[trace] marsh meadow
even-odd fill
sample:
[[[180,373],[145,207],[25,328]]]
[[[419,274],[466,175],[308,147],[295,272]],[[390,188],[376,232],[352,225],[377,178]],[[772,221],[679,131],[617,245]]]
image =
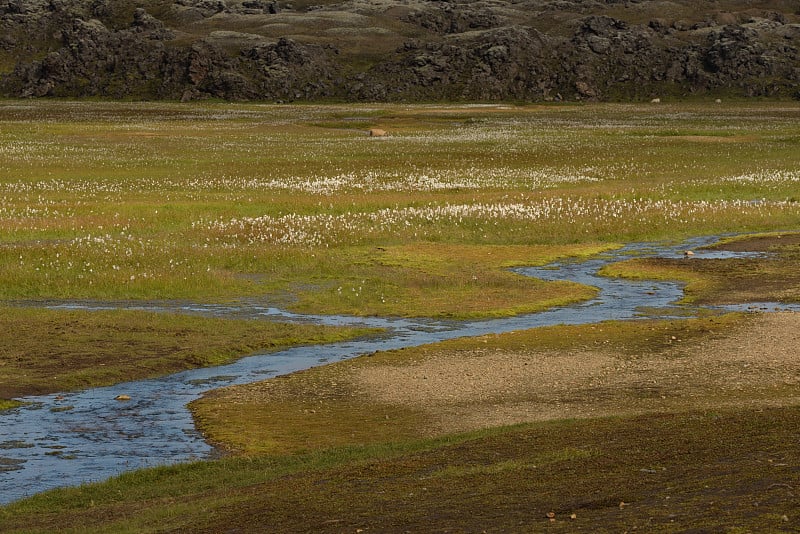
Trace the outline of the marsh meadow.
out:
[[[800,226],[800,104],[747,101],[627,104],[445,105],[74,102],[0,101],[0,322],[7,333],[0,348],[0,409],[16,396],[80,388],[192,367],[215,364],[258,351],[372,335],[376,331],[123,310],[87,311],[50,308],[55,302],[112,303],[114,308],[142,302],[255,303],[301,313],[460,319],[512,316],[591,299],[597,289],[569,281],[548,282],[516,274],[511,268],[589,257],[634,241],[680,242],[690,236],[756,234],[761,237],[724,244],[728,249],[775,253],[752,260],[633,260],[608,267],[608,276],[681,280],[687,284],[687,302],[797,301],[797,231]],[[677,517],[688,528],[788,528],[795,474],[758,478],[763,468],[795,466],[796,383],[791,350],[794,315],[772,319],[734,315],[540,329],[382,354],[211,394],[191,407],[203,431],[229,458],[135,472],[98,485],[54,491],[0,509],[0,525],[11,531],[102,531],[258,529],[344,531],[417,529],[523,531],[540,528],[620,531],[633,526],[669,533]],[[451,387],[463,385],[457,396],[431,392],[425,365]],[[774,359],[746,340],[763,338],[783,356]],[[411,400],[387,395],[398,384],[421,394]],[[744,363],[734,346],[758,356],[743,377]],[[724,486],[745,480],[748,489],[727,494]],[[750,503],[758,493],[768,495],[757,514]],[[385,136],[368,136],[370,127],[386,131]],[[27,340],[14,344],[12,330]]]

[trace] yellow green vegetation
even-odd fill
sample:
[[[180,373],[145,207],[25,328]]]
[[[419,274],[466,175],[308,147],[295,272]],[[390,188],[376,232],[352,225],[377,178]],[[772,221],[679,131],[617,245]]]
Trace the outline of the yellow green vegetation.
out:
[[[508,315],[591,296],[585,288],[526,282],[501,271],[505,266],[576,254],[630,240],[674,239],[702,233],[765,231],[796,227],[800,222],[798,129],[800,106],[789,103],[740,103],[709,107],[701,103],[668,105],[470,106],[394,106],[390,105],[274,106],[243,104],[8,102],[0,102],[0,299],[185,299],[209,301],[262,298],[296,310],[366,314],[439,315]],[[387,137],[369,138],[364,132],[373,125],[388,130]]]
[[[698,263],[689,264],[679,263],[670,259],[634,259],[615,263],[602,268],[598,273],[605,276],[626,278],[637,280],[669,280],[682,282],[684,286],[684,296],[680,302],[686,304],[695,302],[697,294],[709,290],[712,282],[709,278],[697,273],[690,268]]]
[[[79,389],[167,374],[191,368],[223,364],[257,351],[272,351],[294,345],[330,342],[368,334],[370,330],[281,323],[258,320],[233,320],[150,312],[121,310],[97,312],[0,307],[0,331],[14,334],[0,336],[0,400],[15,397]]]
[[[336,288],[329,282],[314,289],[298,288],[295,292],[297,300],[291,307],[299,311],[314,313],[320,311],[358,315],[409,316],[446,316],[462,318],[481,316],[499,316],[535,312],[552,306],[563,305],[595,297],[596,289],[570,282],[546,282],[511,272],[510,267],[541,265],[565,258],[590,256],[609,249],[614,245],[469,245],[421,243],[417,244],[371,248],[352,255],[350,267],[341,269],[346,275],[338,278]],[[308,272],[309,279],[313,279],[314,273]]]
[[[800,272],[797,267],[800,256],[800,233],[770,233],[769,234],[744,236],[731,240],[725,240],[713,249],[762,253],[757,257],[700,260],[692,258],[674,259],[637,259],[609,265],[600,272],[605,275],[639,279],[679,280],[686,283],[684,302],[707,304],[725,304],[741,302],[800,302]]]
[[[0,399],[0,411],[16,408],[22,405],[22,403],[18,401]]]

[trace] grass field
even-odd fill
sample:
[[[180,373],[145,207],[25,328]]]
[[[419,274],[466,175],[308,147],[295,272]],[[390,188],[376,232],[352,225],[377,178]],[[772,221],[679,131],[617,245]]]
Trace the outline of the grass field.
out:
[[[464,106],[169,104],[0,101],[0,300],[36,306],[54,299],[253,301],[301,312],[399,316],[488,317],[525,313],[592,297],[594,289],[576,284],[543,282],[510,273],[507,268],[585,256],[637,240],[675,241],[694,235],[760,232],[766,237],[724,246],[776,252],[769,258],[724,261],[636,260],[609,267],[608,274],[641,278],[674,278],[689,282],[688,298],[711,303],[769,299],[797,302],[797,231],[800,226],[800,104],[760,102],[630,105]],[[0,509],[0,531],[218,531],[224,527],[255,532],[269,525],[277,531],[578,531],[705,529],[736,532],[796,530],[793,492],[797,484],[795,365],[789,350],[777,364],[764,355],[760,374],[739,379],[746,361],[731,359],[739,331],[770,337],[751,317],[735,315],[683,321],[558,327],[375,356],[213,394],[193,407],[203,429],[215,442],[236,454],[219,461],[133,472],[103,484],[50,492]],[[233,321],[110,312],[94,313],[2,307],[3,329],[24,332],[24,348],[3,340],[0,364],[0,396],[12,397],[19,375],[41,367],[28,386],[37,392],[105,383],[137,366],[87,378],[78,367],[58,381],[47,378],[56,361],[101,363],[122,343],[133,353],[149,348],[159,364],[145,375],[216,362],[284,340],[288,345],[365,332],[304,331]],[[478,366],[473,376],[441,374],[466,389],[452,400],[441,399],[408,370],[449,363]],[[549,393],[528,388],[531,383],[576,390],[573,411],[535,405]],[[515,376],[494,385],[482,378],[495,363]],[[390,390],[421,392],[423,403],[385,398]],[[367,137],[370,126],[387,130],[387,137]],[[373,389],[384,371],[393,386]],[[697,357],[716,346],[712,363]],[[638,380],[657,371],[658,384]],[[513,418],[524,407],[538,416]],[[621,409],[632,398],[639,410]],[[356,382],[351,367],[365,369]]]
[[[727,106],[709,104],[504,107],[282,106],[0,102],[0,240],[0,299],[187,299],[209,301],[262,298],[300,312],[443,316],[508,314],[588,297],[586,289],[567,284],[550,287],[503,272],[505,265],[538,264],[563,256],[587,254],[624,241],[679,238],[691,235],[795,228],[800,218],[798,105],[743,103]],[[374,125],[388,130],[388,137],[369,138],[364,131]]]

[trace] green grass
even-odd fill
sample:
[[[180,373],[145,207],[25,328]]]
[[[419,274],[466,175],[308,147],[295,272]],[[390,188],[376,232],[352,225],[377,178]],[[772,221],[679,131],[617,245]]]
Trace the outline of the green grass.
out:
[[[417,244],[366,249],[348,259],[352,262],[346,270],[346,277],[327,279],[313,270],[321,265],[315,262],[306,276],[308,280],[314,280],[315,287],[311,291],[302,287],[294,291],[297,301],[291,305],[295,310],[312,313],[322,310],[334,313],[357,315],[470,317],[503,316],[534,312],[591,298],[597,293],[594,289],[575,283],[565,282],[547,283],[510,272],[512,266],[541,265],[569,257],[585,257],[613,247],[613,245],[531,246],[472,246],[422,243]],[[295,266],[300,269],[302,264],[299,259]]]
[[[739,103],[708,108],[703,104],[526,106],[477,108],[465,106],[278,106],[222,104],[19,102],[0,102],[1,160],[0,167],[0,299],[185,299],[211,302],[264,298],[297,310],[335,313],[456,316],[507,315],[588,297],[588,289],[520,281],[501,270],[508,265],[530,264],[632,240],[675,239],[696,234],[780,230],[799,226],[797,138],[800,107],[794,104]],[[367,138],[361,125],[381,125],[391,135],[381,139]],[[438,253],[436,273],[419,271],[414,254],[429,266]],[[493,258],[470,252],[495,246]],[[464,252],[470,264],[452,261]],[[760,118],[742,122],[742,113]]]
[[[255,352],[269,352],[296,345],[331,342],[369,334],[371,330],[281,323],[257,320],[240,320],[209,318],[176,314],[120,310],[96,312],[0,307],[0,330],[15,334],[0,336],[0,399],[88,388],[143,378],[164,375],[191,368],[220,365]],[[4,400],[0,408],[11,407]]]

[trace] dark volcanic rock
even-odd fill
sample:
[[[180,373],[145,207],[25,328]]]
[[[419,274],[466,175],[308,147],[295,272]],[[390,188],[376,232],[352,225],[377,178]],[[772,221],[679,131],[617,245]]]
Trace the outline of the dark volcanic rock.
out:
[[[405,20],[409,22],[438,33],[449,34],[496,27],[501,25],[501,17],[492,11],[490,6],[470,4],[464,5],[443,3],[429,8],[425,10],[415,11],[406,16]]]
[[[47,54],[43,60],[19,63],[9,78],[16,82],[19,96],[107,96],[115,98],[130,96],[147,96],[160,97],[157,75],[160,65],[173,59],[163,45],[164,29],[160,27],[149,31],[138,26],[134,29],[115,32],[110,30],[99,20],[73,19],[71,27],[62,29],[60,35],[63,46]]]
[[[351,94],[360,99],[378,100],[417,99],[425,100],[443,98],[477,100],[522,99],[539,99],[547,96],[550,88],[547,64],[553,61],[546,38],[535,30],[517,27],[507,27],[450,38],[442,43],[411,41],[397,52],[398,61],[382,63],[351,88]]]
[[[656,96],[704,94],[787,96],[800,94],[800,10],[757,9],[744,0],[739,8],[728,2],[725,11],[716,11],[711,3],[693,3],[688,0],[520,0],[506,3],[483,0],[445,0],[375,3],[362,0],[295,8],[289,1],[261,0],[0,0],[0,81],[0,92],[6,96],[27,97],[54,96],[158,99],[303,100],[333,97],[355,100],[450,100],[648,99]],[[671,16],[670,6],[681,4],[680,19]]]
[[[281,38],[277,43],[260,44],[242,53],[242,62],[252,70],[258,95],[269,95],[271,99],[291,100],[320,98],[334,95],[333,80],[335,76],[335,69],[325,61],[326,51],[302,46],[289,39]]]

